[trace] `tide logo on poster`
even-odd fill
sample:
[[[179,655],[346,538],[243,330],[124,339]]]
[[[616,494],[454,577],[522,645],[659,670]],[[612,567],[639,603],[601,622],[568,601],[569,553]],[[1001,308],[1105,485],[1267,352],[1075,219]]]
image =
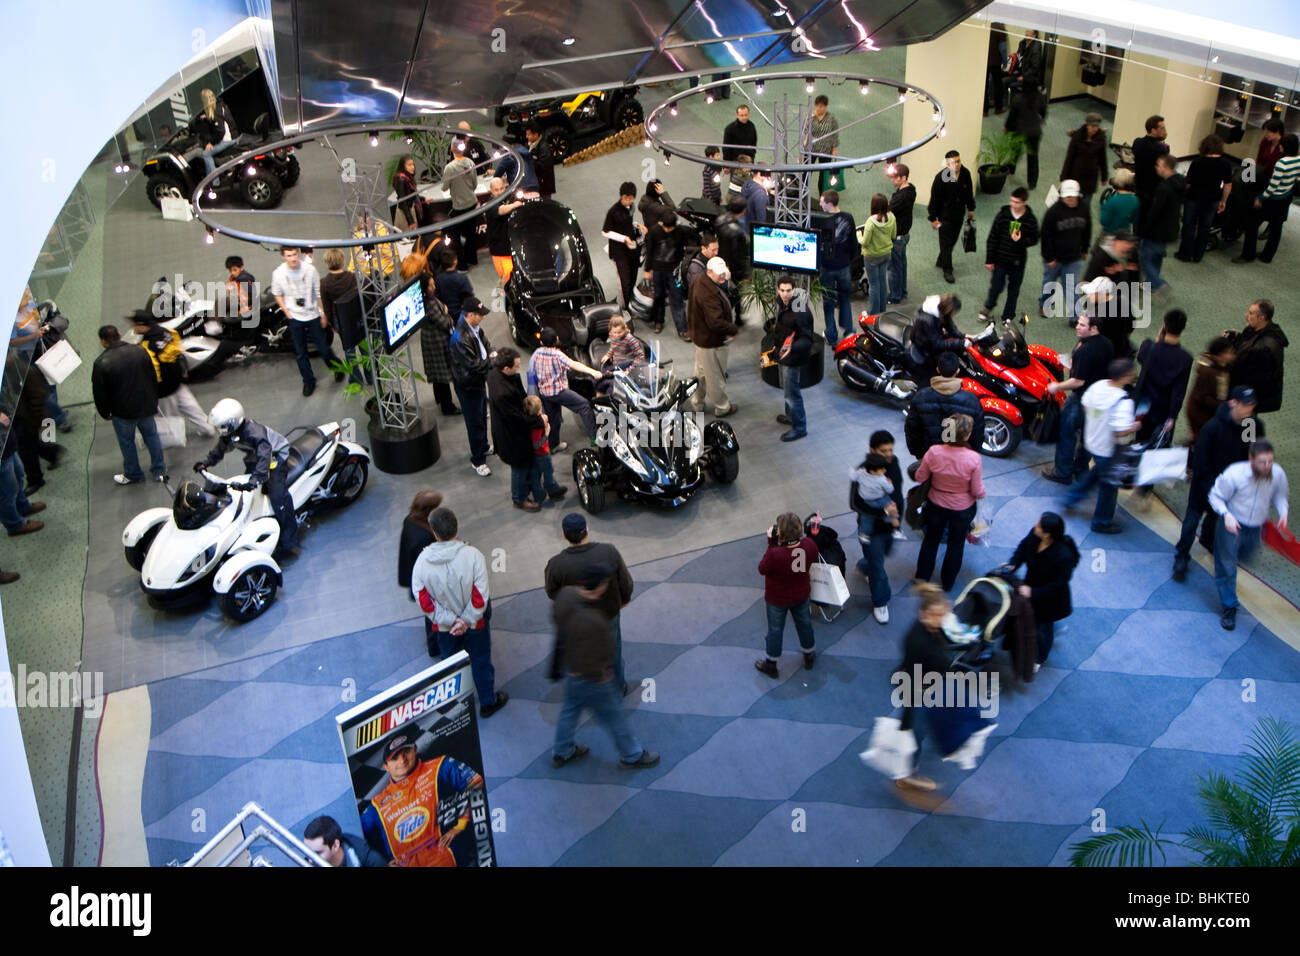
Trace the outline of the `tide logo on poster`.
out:
[[[392,829],[399,842],[404,844],[409,843],[417,839],[427,827],[430,821],[430,815],[426,807],[420,806],[407,811],[396,823]]]

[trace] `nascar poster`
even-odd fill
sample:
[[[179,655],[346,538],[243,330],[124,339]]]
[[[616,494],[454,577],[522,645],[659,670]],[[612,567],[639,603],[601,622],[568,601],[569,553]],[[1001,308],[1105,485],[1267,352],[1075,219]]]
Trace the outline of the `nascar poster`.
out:
[[[395,866],[496,866],[477,723],[477,703],[467,653],[461,652],[336,717],[366,842]]]

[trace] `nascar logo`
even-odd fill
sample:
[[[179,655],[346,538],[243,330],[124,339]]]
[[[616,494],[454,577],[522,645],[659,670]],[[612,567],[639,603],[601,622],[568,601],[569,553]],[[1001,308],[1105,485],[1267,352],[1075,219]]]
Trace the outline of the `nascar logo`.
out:
[[[425,807],[418,807],[409,811],[396,822],[393,827],[393,832],[399,842],[404,843],[410,842],[417,838],[426,827],[429,821],[429,815]]]
[[[462,672],[458,672],[357,728],[355,749],[360,749],[426,712],[439,707],[457,698],[461,694]]]

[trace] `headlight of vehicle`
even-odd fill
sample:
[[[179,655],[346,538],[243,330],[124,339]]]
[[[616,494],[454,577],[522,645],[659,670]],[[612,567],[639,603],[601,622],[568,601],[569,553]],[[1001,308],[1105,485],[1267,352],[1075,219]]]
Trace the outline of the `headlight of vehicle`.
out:
[[[181,583],[187,581],[195,577],[199,574],[212,562],[216,555],[217,549],[217,545],[214,543],[192,561],[180,579]]]
[[[703,452],[703,440],[701,430],[696,422],[689,416],[683,416],[682,420],[685,430],[688,454],[688,462],[693,465],[697,462]]]
[[[621,436],[616,433],[611,438],[610,447],[618,459],[627,467],[643,479],[650,480],[649,473],[637,456],[633,454]]]

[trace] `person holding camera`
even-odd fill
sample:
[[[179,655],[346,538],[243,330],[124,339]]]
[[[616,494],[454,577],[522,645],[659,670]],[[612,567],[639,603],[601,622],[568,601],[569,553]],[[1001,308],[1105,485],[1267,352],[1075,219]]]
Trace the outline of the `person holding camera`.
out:
[[[288,325],[296,354],[298,367],[303,380],[302,396],[309,396],[315,391],[316,379],[309,360],[309,339],[328,369],[341,363],[326,339],[327,320],[320,307],[320,277],[314,266],[301,260],[301,249],[295,246],[283,246],[280,253],[283,261],[272,273],[271,291],[281,309],[289,320]],[[343,382],[345,375],[338,370],[334,375],[335,383]]]

